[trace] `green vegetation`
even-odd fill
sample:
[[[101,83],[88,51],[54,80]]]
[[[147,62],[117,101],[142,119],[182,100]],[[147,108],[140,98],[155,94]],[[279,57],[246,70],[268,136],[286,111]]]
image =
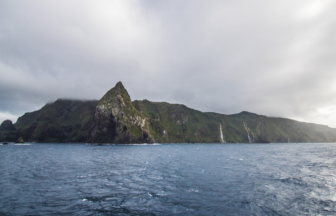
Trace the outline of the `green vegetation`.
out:
[[[17,130],[21,131],[24,140],[32,140],[40,142],[86,142],[96,107],[98,101],[83,101],[59,99],[53,103],[48,104],[39,110],[31,113],[27,113],[20,117],[15,124]]]
[[[111,89],[98,101],[87,101],[65,100],[60,99],[52,103],[47,104],[38,111],[24,114],[15,124],[16,130],[0,129],[0,141],[6,139],[13,139],[19,136],[28,141],[49,142],[83,142],[112,143],[142,143],[146,142],[175,143],[248,143],[311,142],[336,142],[336,129],[321,125],[300,122],[283,118],[272,118],[247,112],[231,115],[226,115],[215,113],[204,113],[179,104],[171,104],[163,102],[152,102],[145,100],[132,102],[131,98],[121,82]]]
[[[136,108],[145,115],[148,120],[150,130],[154,137],[155,142],[186,143],[216,143],[223,142],[232,143],[266,143],[271,142],[275,143],[282,142],[336,142],[336,129],[321,125],[300,122],[283,118],[272,118],[247,112],[243,112],[233,115],[226,115],[214,113],[203,113],[178,104],[158,103],[144,100],[142,101],[134,101],[133,103]],[[221,124],[224,141],[221,140],[220,129]]]

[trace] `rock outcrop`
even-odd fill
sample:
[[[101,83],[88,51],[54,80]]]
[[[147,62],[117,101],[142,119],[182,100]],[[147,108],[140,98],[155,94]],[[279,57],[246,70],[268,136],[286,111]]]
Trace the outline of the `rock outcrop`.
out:
[[[95,112],[88,142],[95,143],[152,143],[153,141],[146,126],[146,120],[142,114],[133,106],[131,99],[127,91],[120,81],[115,86],[115,87],[109,90],[99,101]]]
[[[23,137],[21,137],[17,139],[15,143],[25,143],[23,139],[21,138]]]
[[[15,142],[18,138],[20,136],[20,132],[16,130],[16,129],[11,120],[4,120],[0,126],[0,142]]]
[[[14,125],[11,120],[5,120],[5,122],[4,120],[0,126],[0,131],[15,131],[16,129]]]

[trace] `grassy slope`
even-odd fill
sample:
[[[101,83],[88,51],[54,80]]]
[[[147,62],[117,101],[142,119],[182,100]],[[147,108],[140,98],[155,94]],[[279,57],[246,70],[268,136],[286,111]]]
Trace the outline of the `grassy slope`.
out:
[[[146,116],[149,123],[148,127],[155,138],[155,141],[160,142],[168,142],[172,143],[181,142],[220,142],[219,127],[220,119],[218,119],[214,116],[191,109],[183,105],[175,104],[170,104],[163,102],[151,102],[147,100],[135,101],[133,103],[136,108]],[[163,134],[165,130],[167,134]]]
[[[242,123],[240,122],[245,122],[253,133],[262,136],[271,142],[336,142],[336,129],[331,128],[327,126],[309,123],[305,123],[283,118],[275,118],[258,115],[251,113],[243,112],[238,114],[227,116],[229,120],[229,125],[242,128]],[[259,128],[259,134],[257,128]]]
[[[120,116],[121,120],[127,127],[129,134],[136,138],[142,137],[142,131],[138,124],[142,119],[146,119],[146,123],[142,128],[146,130],[155,142],[178,143],[217,143],[221,142],[220,133],[220,125],[221,125],[225,141],[235,143],[249,143],[247,128],[248,127],[251,142],[336,142],[336,129],[321,125],[300,122],[288,119],[280,118],[272,118],[247,112],[243,112],[233,115],[226,115],[215,113],[205,113],[191,109],[183,105],[160,102],[151,102],[147,100],[139,101],[132,101],[127,91],[120,82],[117,85],[105,94],[100,101],[88,101],[60,100],[46,105],[38,111],[27,113],[18,119],[14,126],[22,133],[25,140],[33,140],[41,142],[85,142],[88,138],[90,126],[92,125],[97,104],[107,106],[106,111],[109,115],[110,111],[111,103],[115,103],[118,94],[120,94],[125,105],[122,109],[124,115]]]
[[[82,142],[86,141],[92,121],[95,108],[98,102],[96,101],[84,101],[64,100],[60,99],[53,103],[48,104],[39,110],[31,113],[27,113],[20,117],[15,124],[16,128],[21,131],[26,139],[34,140],[42,142]]]
[[[249,141],[244,123],[248,128],[250,137],[252,142],[336,142],[336,129],[321,125],[300,122],[288,119],[280,118],[272,118],[247,112],[243,112],[233,115],[226,115],[214,113],[203,113],[189,108],[183,105],[175,104],[170,104],[163,102],[151,102],[147,100],[141,101],[134,101],[133,105],[148,118],[150,131],[154,136],[156,142],[169,142],[173,143],[182,142],[206,142],[208,143],[213,142],[217,143],[221,142],[219,125],[222,125],[223,134],[226,142],[241,143],[248,143]],[[164,131],[168,132],[164,136]]]

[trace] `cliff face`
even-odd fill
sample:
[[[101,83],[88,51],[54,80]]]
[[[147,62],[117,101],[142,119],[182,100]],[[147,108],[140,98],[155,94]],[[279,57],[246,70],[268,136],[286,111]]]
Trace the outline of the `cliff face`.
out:
[[[49,142],[79,142],[102,143],[178,143],[251,143],[316,142],[336,142],[336,129],[321,125],[300,122],[283,118],[272,118],[247,112],[243,112],[233,115],[226,115],[214,113],[205,113],[191,109],[183,105],[160,102],[152,102],[145,100],[132,102],[130,96],[120,81],[98,101],[57,100],[56,102],[48,104],[39,110],[31,113],[27,113],[20,117],[14,126],[10,121],[5,121],[0,127],[0,141],[15,141],[21,136],[26,141]]]
[[[155,142],[176,143],[271,143],[269,142],[278,143],[297,142],[301,143],[308,142],[336,142],[336,129],[327,126],[300,122],[288,119],[280,118],[272,118],[247,112],[243,112],[233,115],[226,115],[214,113],[205,113],[191,109],[183,105],[153,102],[146,100],[133,102],[134,106],[144,115],[147,120],[149,128]]]
[[[90,132],[89,142],[96,143],[152,143],[153,141],[148,131],[145,118],[139,111],[135,109],[131,101],[131,99],[127,91],[124,87],[121,82],[118,82],[115,87],[108,91],[100,100],[96,108]]]

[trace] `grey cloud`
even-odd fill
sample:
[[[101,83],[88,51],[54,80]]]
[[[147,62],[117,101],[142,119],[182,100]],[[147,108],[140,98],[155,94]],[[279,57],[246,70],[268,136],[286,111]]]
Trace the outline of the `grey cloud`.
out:
[[[267,115],[293,118],[305,121],[327,124],[336,128],[336,117],[330,110],[336,107],[335,95],[336,67],[335,58],[336,4],[332,1],[300,0],[268,1],[264,0],[250,1],[156,1],[149,0],[141,2],[123,1],[68,1],[46,2],[34,1],[0,2],[0,101],[0,112],[9,112],[16,115],[37,109],[47,102],[61,98],[98,99],[119,80],[123,82],[133,99],[145,99],[184,104],[192,108],[229,114],[245,110]],[[318,110],[329,110],[323,113]]]

